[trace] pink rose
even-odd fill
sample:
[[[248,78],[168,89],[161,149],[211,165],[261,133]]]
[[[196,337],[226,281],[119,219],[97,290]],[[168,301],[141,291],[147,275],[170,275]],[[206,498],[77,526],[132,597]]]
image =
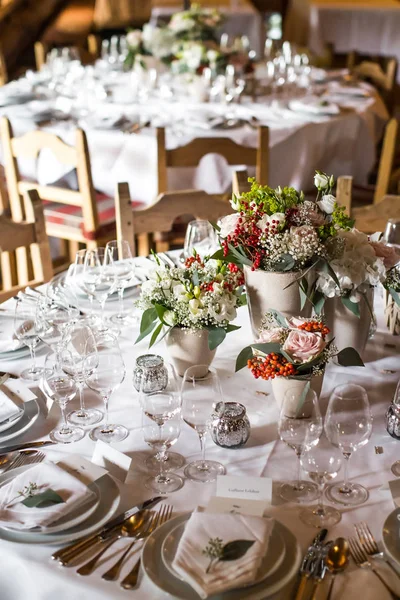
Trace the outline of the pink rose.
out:
[[[400,261],[400,257],[397,253],[395,248],[379,242],[370,242],[370,243],[374,250],[377,257],[383,258],[384,264],[387,270],[396,265]]]
[[[304,363],[310,361],[321,353],[326,346],[326,342],[324,341],[319,333],[315,333],[299,330],[291,330],[283,346],[283,349],[295,363]]]
[[[297,329],[302,325],[307,322],[307,319],[305,319],[297,317],[289,317],[291,318],[287,318],[286,320],[288,324],[291,329]]]
[[[273,328],[268,330],[264,330],[260,333],[258,341],[260,343],[279,343],[281,338],[282,333],[282,329],[280,328]]]

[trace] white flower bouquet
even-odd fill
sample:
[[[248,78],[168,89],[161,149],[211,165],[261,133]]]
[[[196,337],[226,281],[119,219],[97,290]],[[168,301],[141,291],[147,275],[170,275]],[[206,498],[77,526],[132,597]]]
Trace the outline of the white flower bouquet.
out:
[[[201,259],[197,254],[186,260],[185,264],[180,267],[171,268],[166,265],[159,263],[151,274],[149,279],[142,284],[141,295],[137,305],[143,310],[139,336],[136,342],[151,334],[149,347],[166,335],[172,328],[178,327],[190,330],[207,329],[209,333],[208,340],[210,350],[214,350],[225,338],[226,334],[239,328],[230,323],[236,318],[236,308],[243,303],[242,293],[243,275],[236,265],[229,265],[207,258]]]

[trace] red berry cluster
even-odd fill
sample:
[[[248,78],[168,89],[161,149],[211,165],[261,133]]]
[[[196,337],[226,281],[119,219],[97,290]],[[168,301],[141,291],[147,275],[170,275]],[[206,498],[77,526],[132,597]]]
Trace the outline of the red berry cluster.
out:
[[[194,263],[197,263],[199,266],[204,267],[204,264],[201,258],[197,253],[196,255],[186,258],[185,263],[184,263],[186,268],[190,268]]]
[[[265,380],[273,379],[278,376],[281,377],[289,377],[297,374],[296,368],[292,363],[288,362],[286,358],[279,354],[271,353],[264,357],[256,356],[248,360],[247,365],[256,379],[261,378]]]
[[[244,285],[245,282],[244,278],[244,274],[242,270],[237,265],[233,263],[228,263],[228,268],[231,273],[236,276],[234,280],[234,284],[229,284],[232,285],[234,289],[235,288]]]
[[[330,329],[323,324],[322,322],[318,321],[309,321],[303,324],[299,326],[298,325],[298,329],[307,331],[308,332],[317,333],[317,332],[321,333],[323,339],[325,339],[325,336],[329,334],[330,333]]]

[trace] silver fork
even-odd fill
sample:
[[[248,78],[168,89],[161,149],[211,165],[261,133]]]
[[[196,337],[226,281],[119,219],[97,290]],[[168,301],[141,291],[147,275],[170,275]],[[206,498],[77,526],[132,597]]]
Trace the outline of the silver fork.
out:
[[[368,556],[365,553],[359,542],[356,538],[348,538],[349,548],[350,546],[350,552],[354,561],[358,567],[368,569],[372,571],[377,576],[388,591],[398,600],[398,597],[388,585],[376,569],[372,563],[368,560]]]
[[[141,558],[139,555],[139,558],[131,570],[128,574],[122,581],[120,585],[125,589],[132,589],[136,586],[138,578],[141,562]],[[146,538],[156,529],[171,518],[172,514],[172,506],[166,505],[166,509],[160,516],[159,520],[148,534],[144,538]]]
[[[378,547],[375,539],[367,524],[365,522],[361,522],[354,525],[356,532],[357,536],[362,547],[366,553],[368,555],[372,558],[377,558],[385,561],[396,575],[399,576],[399,575],[395,568],[391,564],[383,552],[380,551]]]
[[[22,450],[18,454],[11,462],[3,472],[4,473],[16,468],[30,464],[41,463],[45,458],[45,454],[34,450]]]

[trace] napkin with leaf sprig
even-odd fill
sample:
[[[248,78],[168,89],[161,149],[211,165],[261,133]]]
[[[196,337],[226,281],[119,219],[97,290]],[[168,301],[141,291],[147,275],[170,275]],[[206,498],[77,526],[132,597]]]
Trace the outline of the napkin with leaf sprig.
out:
[[[194,512],[188,521],[179,543],[173,565],[174,570],[203,598],[231,589],[238,588],[254,581],[262,560],[266,553],[274,521],[270,519],[246,515]]]
[[[11,527],[15,529],[24,530],[40,527],[44,532],[46,527],[80,506],[96,499],[96,495],[83,483],[56,465],[49,463],[40,463],[19,474],[8,483],[0,488],[0,525]]]

